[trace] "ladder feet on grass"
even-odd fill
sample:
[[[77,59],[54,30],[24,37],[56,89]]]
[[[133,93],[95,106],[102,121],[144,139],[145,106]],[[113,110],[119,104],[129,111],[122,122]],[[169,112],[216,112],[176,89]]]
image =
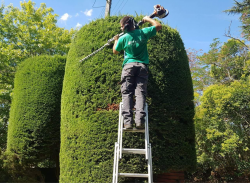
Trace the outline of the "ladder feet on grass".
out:
[[[148,119],[148,106],[146,102],[145,108],[146,114],[145,121],[145,125],[141,126],[141,128],[128,128],[125,126],[126,128],[123,128],[123,118],[121,114],[122,105],[124,104],[120,103],[119,119],[118,132],[118,142],[115,143],[114,159],[113,172],[113,183],[117,183],[119,177],[131,177],[144,178],[148,178],[148,183],[153,183],[152,164],[151,145],[149,142]],[[134,173],[119,173],[119,161],[122,157],[122,154],[144,154],[147,161],[148,169],[148,174]],[[140,132],[145,133],[145,149],[141,149],[125,148],[122,147],[122,142],[123,132]]]

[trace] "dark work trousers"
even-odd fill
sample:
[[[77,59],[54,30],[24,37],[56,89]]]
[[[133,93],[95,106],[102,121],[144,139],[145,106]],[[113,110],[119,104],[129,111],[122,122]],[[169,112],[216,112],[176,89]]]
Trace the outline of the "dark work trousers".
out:
[[[148,67],[144,64],[138,62],[135,62],[126,64],[125,65],[122,71],[121,79],[122,83],[121,88],[123,106],[122,110],[122,114],[124,118],[124,125],[133,124],[133,96],[135,95],[136,102],[135,107],[135,122],[136,124],[145,123],[145,119],[146,113],[144,110],[145,103],[146,99],[147,90],[148,76]]]

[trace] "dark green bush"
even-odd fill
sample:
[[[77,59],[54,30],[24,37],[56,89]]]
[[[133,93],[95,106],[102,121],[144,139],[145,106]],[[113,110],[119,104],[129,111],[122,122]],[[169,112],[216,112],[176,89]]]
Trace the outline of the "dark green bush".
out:
[[[5,167],[4,166],[4,159],[3,152],[0,148],[0,182],[3,182],[9,179],[9,176],[7,171]]]
[[[96,20],[85,26],[79,31],[73,41],[68,55],[62,95],[62,110],[60,166],[61,171],[60,178],[60,182],[111,182],[114,152],[114,145],[117,139],[118,112],[115,107],[121,102],[120,87],[119,83],[122,68],[123,52],[115,56],[112,52],[112,45],[80,64],[80,60],[102,46],[111,38],[119,32],[119,21],[122,16]],[[169,170],[190,170],[194,169],[196,162],[193,119],[194,111],[192,82],[187,57],[183,43],[178,32],[168,26],[164,25],[162,30],[154,38],[150,40],[148,45],[150,57],[150,82],[148,86],[148,92],[150,139],[153,149],[153,165],[154,173],[158,173],[165,172]],[[136,155],[132,156],[128,155],[121,161],[120,172],[129,173],[142,173],[147,171],[144,156]],[[125,135],[124,142],[125,147],[138,148],[144,148],[144,134],[130,134]],[[140,20],[142,16],[135,19]]]
[[[150,137],[152,144],[154,160],[153,160],[155,169],[160,172],[172,169],[173,170],[178,170],[191,171],[195,168],[196,164],[195,137],[195,133],[193,120],[194,114],[193,91],[191,75],[189,68],[187,55],[181,38],[177,30],[164,26],[157,36],[152,39],[148,44],[148,48],[150,60],[150,75],[148,89],[149,107]]]
[[[40,170],[36,167],[31,167],[24,162],[20,162],[20,159],[18,155],[14,153],[10,152],[4,152],[0,157],[0,182],[44,182],[44,176],[42,175]]]
[[[46,166],[54,166],[59,163],[60,133],[60,109],[62,85],[63,81],[66,58],[65,56],[40,56],[38,57],[29,58],[20,64],[15,76],[13,101],[11,106],[10,119],[8,130],[7,152],[14,153],[19,160],[19,162],[25,166],[32,167],[36,167],[43,166],[48,161],[51,163]]]

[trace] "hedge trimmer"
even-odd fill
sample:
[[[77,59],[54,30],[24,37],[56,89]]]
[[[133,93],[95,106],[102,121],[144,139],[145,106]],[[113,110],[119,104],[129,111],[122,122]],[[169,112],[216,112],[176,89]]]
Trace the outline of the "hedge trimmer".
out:
[[[161,19],[166,17],[167,15],[168,17],[169,11],[160,5],[155,5],[154,8],[154,12],[148,17],[152,18],[157,17]],[[107,43],[103,46],[89,55],[79,61],[80,62],[84,61],[85,60],[94,55],[105,48],[105,47],[110,45],[110,43],[114,41],[114,38],[110,38],[112,39],[109,39]],[[137,24],[136,22],[135,25],[135,29],[139,29],[139,26],[143,24],[145,22],[141,21]],[[119,37],[123,35],[125,33],[123,32],[119,34]]]

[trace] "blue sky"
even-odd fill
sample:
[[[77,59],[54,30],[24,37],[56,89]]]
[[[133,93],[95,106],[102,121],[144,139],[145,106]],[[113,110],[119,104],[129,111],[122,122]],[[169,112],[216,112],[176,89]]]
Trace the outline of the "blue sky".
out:
[[[156,4],[160,4],[170,11],[169,16],[161,20],[166,24],[173,28],[175,28],[179,31],[187,50],[189,48],[198,50],[202,49],[204,53],[209,51],[209,46],[213,41],[214,38],[219,38],[224,43],[228,38],[223,35],[228,31],[230,25],[231,35],[237,38],[241,38],[239,15],[229,15],[223,12],[225,10],[231,8],[234,4],[234,0],[112,0],[111,11],[111,15],[125,14],[134,15],[138,14],[149,15],[153,12],[153,6]],[[104,13],[106,0],[32,0],[36,3],[36,7],[40,7],[40,3],[46,3],[47,7],[52,7],[55,13],[59,15],[58,20],[58,26],[68,29],[73,28],[80,27],[88,23],[93,20],[104,17]],[[4,0],[5,7],[11,3],[16,7],[20,7],[20,0]]]

